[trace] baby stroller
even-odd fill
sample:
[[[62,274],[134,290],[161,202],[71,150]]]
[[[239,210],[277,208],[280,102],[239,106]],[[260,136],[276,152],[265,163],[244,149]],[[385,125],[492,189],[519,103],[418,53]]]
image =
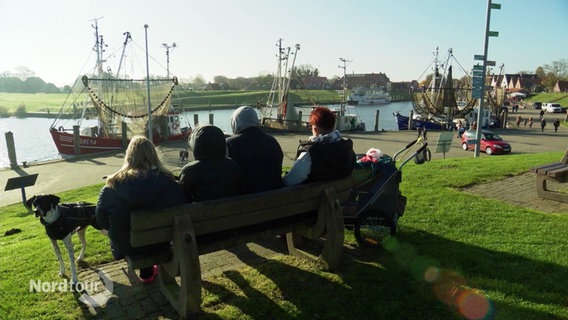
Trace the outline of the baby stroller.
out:
[[[392,158],[387,155],[383,155],[376,161],[358,162],[353,174],[354,180],[354,185],[350,199],[343,204],[344,224],[349,230],[353,230],[356,239],[360,245],[367,247],[375,247],[383,244],[387,237],[396,235],[398,220],[404,214],[407,198],[400,193],[399,185],[402,180],[402,167],[413,158],[418,165],[430,160],[431,154],[425,141],[420,138],[413,141],[397,152]],[[414,150],[411,155],[406,157],[397,168],[398,158],[404,153],[406,154]]]

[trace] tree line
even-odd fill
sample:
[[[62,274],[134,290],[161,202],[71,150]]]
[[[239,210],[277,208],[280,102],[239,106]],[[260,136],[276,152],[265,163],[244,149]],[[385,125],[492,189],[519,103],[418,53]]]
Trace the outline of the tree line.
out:
[[[0,77],[0,92],[13,93],[62,93],[62,90],[56,86],[52,83],[47,83],[39,77],[29,77],[23,80],[18,77]]]

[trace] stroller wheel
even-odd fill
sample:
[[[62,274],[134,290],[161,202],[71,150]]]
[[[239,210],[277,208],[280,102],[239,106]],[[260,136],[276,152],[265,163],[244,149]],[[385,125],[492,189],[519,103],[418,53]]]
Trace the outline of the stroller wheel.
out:
[[[359,244],[365,247],[377,247],[382,246],[386,239],[395,235],[397,226],[396,223],[398,215],[396,213],[394,219],[390,219],[384,218],[382,214],[377,210],[368,211],[365,218],[360,223],[355,225],[354,230],[354,234]]]

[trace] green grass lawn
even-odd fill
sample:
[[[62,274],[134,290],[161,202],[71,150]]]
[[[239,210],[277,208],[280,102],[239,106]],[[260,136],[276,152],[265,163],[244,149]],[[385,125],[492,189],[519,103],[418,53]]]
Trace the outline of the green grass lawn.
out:
[[[410,163],[403,170],[402,192],[408,199],[405,215],[401,219],[398,235],[379,249],[358,248],[352,234],[346,230],[346,243],[355,248],[346,250],[340,269],[335,273],[322,272],[311,262],[280,255],[264,263],[244,267],[209,278],[204,283],[202,307],[205,313],[198,319],[509,319],[513,320],[568,319],[568,214],[548,214],[462,192],[460,188],[524,173],[531,167],[560,159],[561,152],[538,154],[514,154],[505,156],[436,160],[421,166]],[[0,319],[78,319],[86,316],[81,304],[72,293],[43,293],[29,292],[29,279],[57,280],[58,265],[42,226],[20,204],[1,208],[0,232],[19,227],[23,233],[0,238]],[[87,233],[89,244],[86,257],[87,263],[92,266],[112,261],[107,239],[91,228]],[[58,194],[66,201],[96,201],[100,185]],[[536,189],[531,183],[527,188]]]

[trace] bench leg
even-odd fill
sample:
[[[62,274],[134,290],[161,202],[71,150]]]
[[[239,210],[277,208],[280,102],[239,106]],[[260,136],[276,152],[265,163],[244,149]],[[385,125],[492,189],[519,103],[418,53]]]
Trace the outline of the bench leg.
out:
[[[538,196],[542,198],[561,202],[568,203],[568,193],[564,193],[551,190],[547,189],[547,177],[543,175],[537,174],[536,177],[536,187]]]
[[[173,242],[173,258],[171,262],[162,266],[160,269],[159,279],[161,291],[176,310],[182,317],[189,318],[201,312],[201,292],[202,286],[200,265],[194,231],[189,216],[177,216],[174,221]],[[180,284],[178,285],[173,275],[179,273],[180,277]]]
[[[341,205],[333,188],[327,188],[324,192],[318,211],[318,218],[315,224],[297,231],[300,234],[310,239],[316,239],[322,236],[326,235],[326,240],[321,254],[317,260],[327,270],[334,270],[338,266],[340,257],[343,249],[344,235],[344,224]],[[286,236],[289,254],[294,256],[304,258],[311,256],[297,249],[294,244],[294,233],[287,233]]]

